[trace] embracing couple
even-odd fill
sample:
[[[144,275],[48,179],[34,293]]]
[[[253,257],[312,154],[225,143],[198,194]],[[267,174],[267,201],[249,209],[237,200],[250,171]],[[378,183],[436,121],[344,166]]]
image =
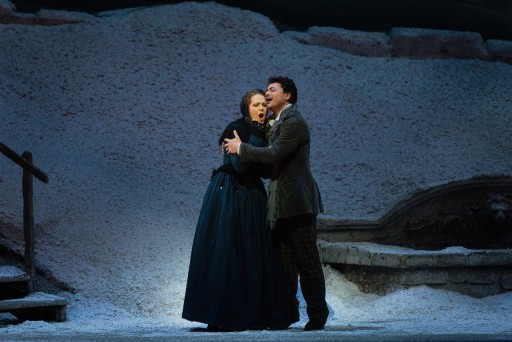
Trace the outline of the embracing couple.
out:
[[[219,139],[223,152],[223,164],[214,171],[204,198],[196,229],[192,250],[182,317],[188,320],[207,324],[206,331],[281,330],[300,320],[297,294],[299,282],[307,307],[308,322],[303,330],[320,330],[324,328],[329,312],[325,298],[325,281],[316,241],[316,217],[323,209],[321,198],[310,168],[310,132],[306,122],[297,109],[297,89],[293,80],[286,77],[270,77],[266,91],[257,89],[246,92],[240,103],[241,118],[229,123]],[[269,179],[268,197],[261,178]]]

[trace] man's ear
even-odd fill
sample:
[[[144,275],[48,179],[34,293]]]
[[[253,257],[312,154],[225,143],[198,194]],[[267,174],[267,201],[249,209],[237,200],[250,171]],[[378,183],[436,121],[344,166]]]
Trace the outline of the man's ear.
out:
[[[291,97],[291,93],[284,93],[285,97],[285,100],[289,102],[289,101]]]

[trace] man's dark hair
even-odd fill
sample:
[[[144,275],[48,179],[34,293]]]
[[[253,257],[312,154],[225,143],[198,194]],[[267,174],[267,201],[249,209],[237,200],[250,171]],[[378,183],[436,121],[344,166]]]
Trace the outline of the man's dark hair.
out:
[[[293,104],[297,102],[297,89],[293,80],[287,77],[279,76],[273,76],[268,78],[268,84],[275,83],[280,83],[285,93],[290,93],[291,95],[289,102]]]

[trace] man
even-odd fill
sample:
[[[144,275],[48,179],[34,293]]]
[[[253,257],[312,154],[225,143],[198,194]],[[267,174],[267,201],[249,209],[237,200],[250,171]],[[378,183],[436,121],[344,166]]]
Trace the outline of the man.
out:
[[[268,147],[256,147],[241,142],[236,133],[234,139],[225,139],[224,147],[230,153],[239,153],[241,162],[257,162],[271,165],[272,173],[269,185],[268,219],[273,230],[273,234],[279,244],[279,252],[284,274],[288,305],[289,324],[299,321],[299,304],[296,296],[299,276],[302,291],[306,302],[309,321],[305,326],[305,330],[323,330],[329,313],[325,297],[325,281],[316,241],[316,217],[323,209],[320,193],[311,172],[309,160],[310,150],[310,133],[307,124],[297,109],[297,89],[292,79],[285,77],[270,77],[265,95],[267,106],[273,113],[275,120],[268,134]]]

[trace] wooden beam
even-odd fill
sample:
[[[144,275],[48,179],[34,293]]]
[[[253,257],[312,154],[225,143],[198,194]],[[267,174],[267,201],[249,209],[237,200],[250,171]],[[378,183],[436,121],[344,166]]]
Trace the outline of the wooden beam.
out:
[[[0,142],[0,152],[6,156],[24,169],[28,171],[41,181],[44,183],[48,183],[48,177],[46,174],[26,160],[18,155],[18,154],[4,144]]]

